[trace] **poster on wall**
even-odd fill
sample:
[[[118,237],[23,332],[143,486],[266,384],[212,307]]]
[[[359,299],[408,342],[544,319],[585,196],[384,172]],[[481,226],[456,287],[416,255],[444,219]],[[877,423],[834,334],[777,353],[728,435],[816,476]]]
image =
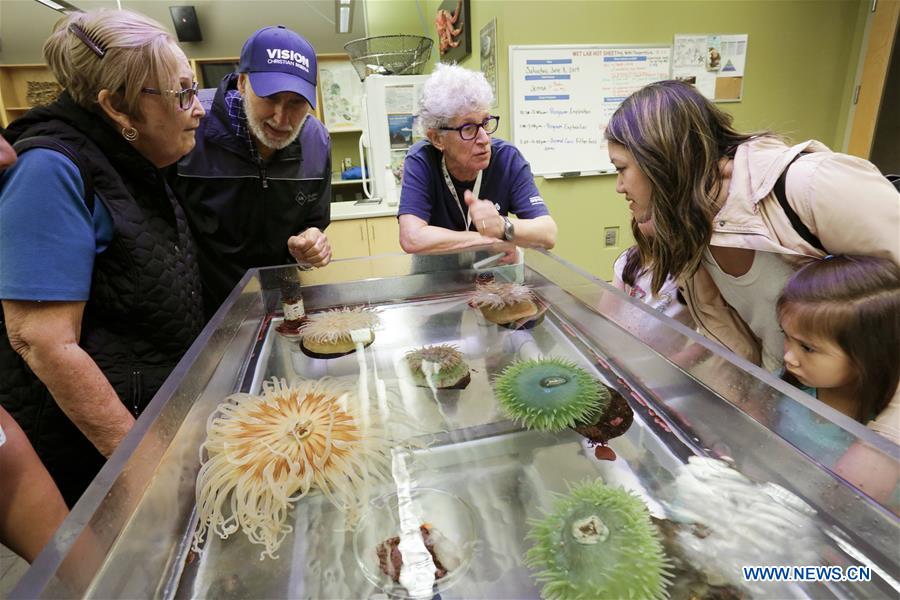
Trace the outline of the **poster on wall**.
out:
[[[748,34],[690,34],[675,34],[672,61],[672,77],[695,85],[702,94],[711,100],[718,102],[741,101],[748,42]]]
[[[416,91],[413,85],[404,85],[400,86],[387,86],[384,91],[385,95],[385,109],[388,113],[397,114],[407,113],[412,115],[415,111],[416,102],[415,93]]]
[[[471,53],[471,33],[470,0],[444,0],[439,7],[435,15],[435,23],[440,59],[441,63],[459,63]]]
[[[481,70],[491,87],[494,99],[492,107],[497,107],[499,102],[498,96],[497,77],[497,21],[495,17],[483,27],[480,32],[480,44]]]
[[[412,85],[389,85],[384,88],[384,107],[387,119],[389,143],[389,167],[398,190],[401,187],[404,161],[410,147],[423,138],[415,126],[415,112],[419,102],[420,86]]]
[[[390,168],[394,178],[394,182],[398,190],[402,185],[403,168],[408,149],[404,149],[402,150],[392,150],[390,153]]]
[[[414,115],[410,114],[388,114],[388,125],[390,141],[390,146],[392,149],[401,148],[409,148],[413,142],[413,129]]]
[[[361,114],[363,87],[358,75],[347,58],[329,59],[321,58],[319,64],[319,76],[320,80],[321,110],[324,123],[329,131],[343,131],[358,130],[362,128]]]

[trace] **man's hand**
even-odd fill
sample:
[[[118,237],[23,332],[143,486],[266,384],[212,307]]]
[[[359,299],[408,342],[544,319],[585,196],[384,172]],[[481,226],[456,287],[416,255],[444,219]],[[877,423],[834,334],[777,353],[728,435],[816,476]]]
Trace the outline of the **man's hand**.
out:
[[[466,203],[468,207],[468,213],[477,230],[481,235],[502,240],[504,232],[504,223],[503,219],[497,210],[493,202],[486,200],[477,199],[471,191],[467,190],[464,197]]]
[[[324,267],[330,262],[332,254],[330,244],[325,234],[319,229],[314,227],[310,227],[298,235],[293,236],[289,238],[287,244],[290,253],[298,263],[311,265],[317,267]]]

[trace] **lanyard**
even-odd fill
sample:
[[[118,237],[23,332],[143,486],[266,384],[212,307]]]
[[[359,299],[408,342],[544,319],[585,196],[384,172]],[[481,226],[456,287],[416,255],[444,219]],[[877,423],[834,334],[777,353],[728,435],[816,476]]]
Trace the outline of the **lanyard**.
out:
[[[463,208],[464,204],[460,199],[446,166],[445,158],[442,155],[442,161],[441,165],[445,181],[451,194],[456,201],[467,230],[471,228],[471,220],[468,215],[468,210]],[[479,199],[479,194],[482,181],[483,171],[479,171],[476,178],[472,191],[476,199]]]

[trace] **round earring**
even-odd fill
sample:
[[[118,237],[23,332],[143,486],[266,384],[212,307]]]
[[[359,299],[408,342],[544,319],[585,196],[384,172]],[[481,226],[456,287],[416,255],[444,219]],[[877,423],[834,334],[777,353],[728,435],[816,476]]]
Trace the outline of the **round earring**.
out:
[[[121,131],[122,136],[129,142],[133,142],[137,140],[138,137],[138,133],[136,129],[132,127],[123,127]]]

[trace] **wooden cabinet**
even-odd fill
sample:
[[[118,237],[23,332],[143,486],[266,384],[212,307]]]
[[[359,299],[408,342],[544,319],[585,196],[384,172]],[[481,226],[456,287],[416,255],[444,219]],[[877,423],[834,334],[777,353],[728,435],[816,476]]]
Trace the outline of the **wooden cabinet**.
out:
[[[396,216],[386,216],[360,219],[333,221],[326,230],[332,249],[333,259],[350,258],[402,252],[399,242],[399,225]]]
[[[10,122],[21,116],[32,107],[28,99],[28,82],[56,82],[55,78],[48,67],[43,64],[24,64],[20,65],[0,65],[0,121],[5,128]]]
[[[350,220],[332,221],[326,231],[332,250],[333,259],[353,258],[364,256],[369,256],[369,247],[367,227],[367,219],[354,219]]]
[[[396,216],[367,218],[333,221],[326,230],[331,247],[334,262],[323,268],[302,273],[301,280],[304,285],[312,285],[362,280],[375,276],[399,275],[406,274],[408,267],[408,256],[396,254],[402,252],[399,242],[399,226]],[[377,273],[372,261],[355,261],[341,262],[341,259],[357,258],[369,256],[381,256],[377,261]]]
[[[373,256],[384,254],[402,252],[399,242],[399,225],[397,217],[393,216],[370,218],[366,219],[368,232],[369,254]]]

